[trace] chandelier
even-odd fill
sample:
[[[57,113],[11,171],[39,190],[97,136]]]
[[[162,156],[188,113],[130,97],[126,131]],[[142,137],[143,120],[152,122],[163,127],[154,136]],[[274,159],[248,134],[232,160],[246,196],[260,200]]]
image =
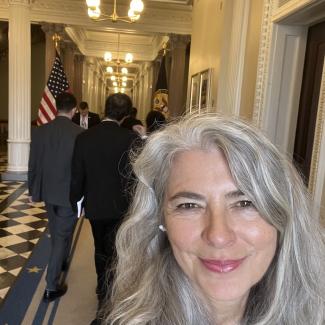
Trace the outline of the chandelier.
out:
[[[114,0],[113,13],[109,15],[107,14],[101,13],[100,6],[100,0],[86,0],[88,8],[88,15],[92,20],[97,21],[110,20],[113,22],[121,21],[129,23],[132,23],[136,21],[140,18],[140,15],[144,8],[143,0],[132,0],[130,3],[130,7],[128,12],[128,16],[119,16],[117,13],[117,9],[116,0]]]
[[[115,92],[124,92],[127,85],[127,81],[128,79],[127,75],[129,70],[125,67],[120,66],[122,63],[119,58],[120,35],[121,34],[118,34],[118,38],[117,59],[115,60],[112,59],[112,53],[110,52],[105,52],[104,57],[105,62],[111,62],[113,66],[110,66],[112,65],[106,67],[106,72],[110,75],[110,79],[112,82],[114,89]],[[127,53],[124,60],[126,65],[132,62],[133,62],[133,56],[131,53]]]

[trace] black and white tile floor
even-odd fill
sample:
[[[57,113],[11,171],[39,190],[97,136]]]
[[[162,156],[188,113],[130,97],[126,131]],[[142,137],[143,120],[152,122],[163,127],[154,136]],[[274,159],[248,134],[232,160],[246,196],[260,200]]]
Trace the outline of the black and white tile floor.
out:
[[[44,302],[42,298],[46,285],[45,277],[47,264],[51,247],[49,235],[46,230],[47,226],[46,212],[43,204],[30,204],[28,200],[26,182],[0,182],[0,325],[60,325],[64,324],[73,325],[89,325],[95,316],[97,307],[97,297],[95,293],[96,283],[96,274],[93,259],[94,254],[93,241],[89,222],[81,218],[78,223],[74,235],[72,249],[70,253],[70,266],[68,271],[62,274],[62,280],[68,284],[69,288],[67,294],[51,303]],[[0,173],[6,170],[7,159],[0,154]]]
[[[43,203],[30,204],[28,200],[26,185],[24,182],[16,182],[2,181],[0,184],[0,304],[1,304],[29,257],[35,245],[45,230],[47,225],[46,215]],[[6,157],[0,157],[0,172],[5,169]]]

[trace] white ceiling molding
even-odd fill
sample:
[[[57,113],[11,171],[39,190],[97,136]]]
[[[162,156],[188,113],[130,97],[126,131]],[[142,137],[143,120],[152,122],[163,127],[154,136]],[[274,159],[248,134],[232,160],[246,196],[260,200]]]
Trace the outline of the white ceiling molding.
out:
[[[288,24],[301,24],[302,19],[304,21],[304,25],[310,25],[320,21],[324,19],[325,5],[325,0],[292,0],[287,3],[281,7],[276,10],[272,18],[273,23],[274,22]]]
[[[108,51],[112,53],[113,59],[117,59],[118,35],[117,33],[88,30],[88,31],[82,28],[66,27],[66,31],[69,36],[75,43],[83,54],[87,56],[92,56],[103,57],[105,52]],[[162,45],[164,42],[168,42],[169,36],[164,36],[152,34],[127,34],[121,33],[120,38],[119,58],[122,60],[126,53],[131,52],[134,56],[134,60],[139,61],[150,61],[154,60],[158,52],[162,49]]]
[[[118,29],[130,31],[157,33],[167,33],[188,34],[191,32],[192,16],[191,6],[161,5],[147,5],[139,21],[133,24],[119,23],[114,23],[110,21],[94,22],[87,16],[87,9],[85,1],[75,1],[71,0],[67,1],[39,0],[35,0],[31,7],[31,15],[33,21],[46,21],[56,23],[60,23],[68,25],[76,25],[99,30],[114,30]],[[129,7],[122,4],[118,6],[118,12],[127,13]],[[111,6],[103,5],[102,12],[111,12]]]
[[[87,9],[86,0],[31,0],[30,11],[31,21],[35,23],[47,22],[61,24],[65,26],[65,30],[68,36],[76,45],[81,53],[87,57],[94,57],[98,59],[101,66],[105,67],[106,65],[102,59],[105,52],[108,51],[112,52],[114,60],[117,58],[117,35],[120,34],[120,42],[119,57],[123,60],[125,53],[130,52],[133,54],[137,70],[140,62],[147,61],[153,61],[161,49],[164,42],[168,42],[168,33],[191,35],[192,21],[192,0],[146,0],[144,12],[141,15],[140,20],[133,24],[108,21],[95,22],[90,19],[87,14]],[[8,0],[0,0],[0,19],[8,20],[9,14],[9,8]],[[117,11],[119,15],[126,15],[129,7],[129,0],[120,0],[117,5]],[[101,8],[102,12],[111,13],[113,8],[113,0],[102,0]]]

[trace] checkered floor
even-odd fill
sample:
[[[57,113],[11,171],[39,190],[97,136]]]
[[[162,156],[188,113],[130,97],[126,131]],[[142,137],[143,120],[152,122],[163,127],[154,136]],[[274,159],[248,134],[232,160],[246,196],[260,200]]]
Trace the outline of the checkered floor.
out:
[[[28,200],[27,190],[23,190],[26,185],[22,182],[14,182],[4,181],[0,183],[0,204],[1,208],[0,213],[0,305],[29,257],[35,245],[45,230],[47,225],[46,215],[43,203],[30,204]],[[0,172],[6,169],[6,157],[0,156]],[[11,199],[18,191],[22,193],[18,198],[11,203]]]
[[[0,183],[0,203],[1,203],[9,197],[9,195],[16,191],[21,185],[22,187],[23,182],[16,182],[4,181]],[[0,212],[1,214],[1,210]]]
[[[0,152],[0,173],[4,172],[5,170],[6,172],[7,164],[7,158],[6,154],[4,154]]]

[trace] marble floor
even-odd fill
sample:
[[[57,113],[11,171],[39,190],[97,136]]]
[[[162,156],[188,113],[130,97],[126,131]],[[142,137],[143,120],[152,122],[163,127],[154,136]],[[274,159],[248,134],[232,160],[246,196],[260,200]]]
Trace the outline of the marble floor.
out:
[[[29,257],[35,245],[45,230],[47,225],[47,221],[43,203],[32,204],[28,202],[27,190],[25,182],[18,182],[2,181],[0,184],[0,305],[5,298],[11,287],[15,281]],[[0,153],[0,173],[6,170],[7,166],[7,157],[5,153]]]
[[[50,303],[44,303],[42,298],[45,287],[46,268],[50,249],[50,240],[47,230],[47,218],[43,203],[30,204],[28,200],[26,182],[17,182],[1,181],[0,186],[0,325],[38,325],[47,324],[88,325],[96,313],[97,300],[95,292],[96,284],[96,275],[93,260],[93,243],[89,223],[81,217],[78,223],[74,236],[73,245],[70,258],[70,266],[67,272],[62,274],[63,280],[68,283],[69,289],[65,296]],[[0,173],[6,170],[7,156],[0,154]]]

